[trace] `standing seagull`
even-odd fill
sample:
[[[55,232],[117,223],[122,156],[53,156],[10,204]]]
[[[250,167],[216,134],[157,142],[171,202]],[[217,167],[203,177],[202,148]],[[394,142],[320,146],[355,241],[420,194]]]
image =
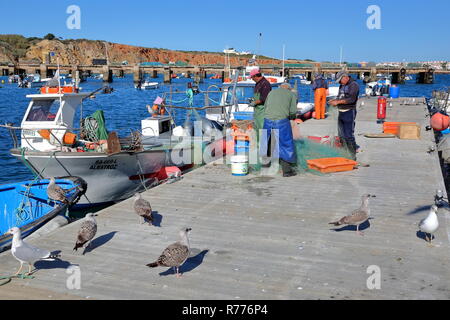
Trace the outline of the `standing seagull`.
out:
[[[345,225],[354,225],[358,226],[356,231],[358,235],[364,235],[363,232],[359,231],[359,225],[365,222],[369,218],[370,214],[370,209],[368,205],[370,196],[371,197],[377,197],[374,195],[366,194],[362,196],[362,203],[359,209],[354,210],[351,215],[347,216],[346,216],[335,222],[328,223],[336,226]]]
[[[10,229],[9,228],[8,233],[13,235],[13,238],[11,252],[15,259],[17,259],[20,263],[20,267],[15,275],[18,275],[22,269],[24,262],[28,263],[29,267],[29,271],[27,275],[31,274],[31,265],[35,262],[39,260],[48,260],[52,261],[58,258],[60,256],[51,253],[47,250],[38,248],[31,245],[25,242],[21,238],[21,231],[18,227],[14,227]]]
[[[88,241],[89,243],[87,247],[86,245],[86,248],[91,245],[92,240],[95,236],[97,231],[97,224],[95,218],[96,214],[92,213],[88,213],[85,218],[81,225],[77,235],[77,238],[75,246],[72,250],[77,251],[78,248],[82,248]],[[84,251],[83,254],[84,256]]]
[[[133,207],[135,212],[139,215],[139,220],[141,224],[145,222],[146,220],[151,226],[153,221],[152,210],[150,203],[146,200],[142,198],[140,193],[136,193],[135,195],[135,199],[133,203]]]
[[[169,267],[173,267],[176,271],[176,277],[178,278],[182,276],[179,273],[179,267],[186,261],[190,254],[190,246],[188,236],[188,234],[191,230],[191,228],[182,228],[179,233],[181,240],[170,245],[164,250],[158,259],[154,262],[146,265],[152,268],[160,266]]]
[[[436,214],[438,210],[437,206],[436,205],[432,205],[430,209],[430,211],[427,217],[427,218],[421,220],[418,226],[421,231],[425,233],[426,241],[429,242],[429,245],[432,246],[432,243],[433,235],[437,230],[439,226],[439,222]],[[428,238],[428,234],[430,234],[430,238]]]
[[[51,200],[63,202],[64,204],[68,204],[68,201],[66,197],[66,191],[60,187],[60,186],[55,183],[55,179],[52,177],[51,179],[50,177],[50,182],[47,188],[47,194],[49,198]]]

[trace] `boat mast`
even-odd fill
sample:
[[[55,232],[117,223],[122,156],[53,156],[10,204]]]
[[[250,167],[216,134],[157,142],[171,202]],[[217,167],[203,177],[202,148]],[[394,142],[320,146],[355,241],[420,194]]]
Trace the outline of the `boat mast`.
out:
[[[285,44],[283,44],[283,50],[282,65],[282,77],[284,77],[285,73]]]

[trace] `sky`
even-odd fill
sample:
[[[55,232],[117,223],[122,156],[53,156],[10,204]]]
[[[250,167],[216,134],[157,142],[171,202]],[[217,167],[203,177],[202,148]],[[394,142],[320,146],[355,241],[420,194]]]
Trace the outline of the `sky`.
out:
[[[450,0],[374,0],[308,1],[298,0],[218,1],[191,0],[187,1],[123,0],[72,0],[42,1],[30,0],[12,1],[0,0],[1,23],[0,34],[19,34],[29,37],[42,37],[50,32],[64,39],[75,39],[82,38],[155,48],[163,48],[176,50],[221,52],[227,47],[232,47],[240,51],[249,51],[271,57],[282,59],[284,45],[286,58],[311,59],[318,61],[339,61],[342,46],[343,61],[353,62],[368,61],[413,61],[450,60],[450,17]],[[73,21],[73,15],[66,12],[70,4],[80,7],[80,29],[67,28],[67,20]],[[379,7],[379,16],[375,11],[366,12],[371,4]]]

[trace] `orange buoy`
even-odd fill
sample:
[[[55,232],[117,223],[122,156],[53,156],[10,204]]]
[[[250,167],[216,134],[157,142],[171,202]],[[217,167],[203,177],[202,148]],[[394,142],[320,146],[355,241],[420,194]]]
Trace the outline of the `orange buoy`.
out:
[[[75,91],[73,86],[52,87],[48,87],[46,86],[41,88],[41,94],[49,94],[68,93],[74,93],[74,91]]]
[[[42,129],[38,131],[41,136],[45,139],[49,140],[50,138],[50,130],[46,129]]]
[[[63,138],[63,143],[67,145],[73,145],[75,144],[77,135],[73,133],[70,132],[66,132]]]
[[[450,117],[447,115],[438,112],[431,117],[430,123],[433,129],[437,131],[442,131],[448,128],[450,123]]]

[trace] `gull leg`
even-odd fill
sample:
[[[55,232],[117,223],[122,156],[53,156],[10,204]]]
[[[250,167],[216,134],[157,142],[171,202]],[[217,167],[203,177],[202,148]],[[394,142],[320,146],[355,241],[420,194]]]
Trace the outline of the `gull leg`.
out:
[[[359,230],[359,225],[357,225],[357,234],[362,235],[360,236],[364,236],[364,233],[360,231]]]
[[[179,267],[176,267],[176,276],[177,278],[181,278],[181,274],[179,272]]]
[[[434,247],[433,243],[432,245],[433,234],[430,234],[429,243],[428,242],[428,247]]]
[[[27,263],[29,264],[29,273],[28,271],[27,275],[30,275],[32,270],[31,265],[31,263]]]
[[[15,274],[16,277],[17,275],[21,273],[20,272],[22,269],[23,265],[22,261],[20,264],[20,268],[19,269]]]

